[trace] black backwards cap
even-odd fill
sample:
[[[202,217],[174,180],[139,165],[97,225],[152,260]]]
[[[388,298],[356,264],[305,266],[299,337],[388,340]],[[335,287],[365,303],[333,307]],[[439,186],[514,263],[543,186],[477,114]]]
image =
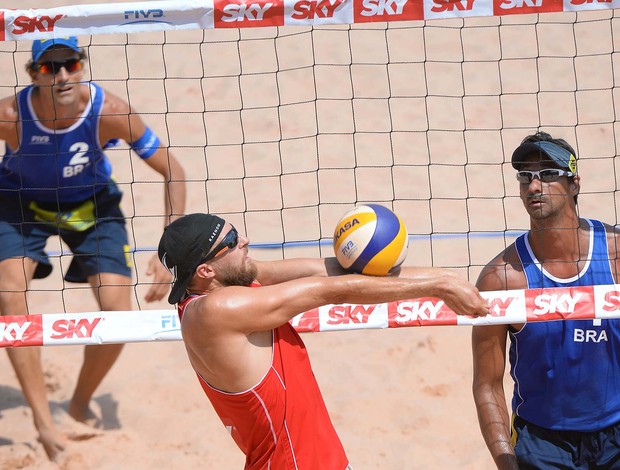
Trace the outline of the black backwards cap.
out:
[[[544,155],[557,164],[561,169],[567,169],[573,173],[577,173],[577,159],[570,151],[561,146],[549,141],[537,141],[535,142],[524,142],[513,152],[511,161],[514,169],[519,170],[521,165],[527,156],[533,154]]]
[[[223,230],[225,223],[224,219],[214,215],[201,213],[194,213],[182,217],[169,224],[164,230],[158,246],[158,256],[163,265],[174,275],[173,287],[167,301],[171,304],[177,304],[183,297],[196,269],[202,260],[209,252],[215,244],[221,231]]]

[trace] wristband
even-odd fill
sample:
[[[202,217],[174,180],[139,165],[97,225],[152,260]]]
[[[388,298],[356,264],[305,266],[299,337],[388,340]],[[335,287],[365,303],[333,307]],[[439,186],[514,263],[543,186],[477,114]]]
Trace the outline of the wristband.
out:
[[[158,149],[160,144],[160,140],[154,132],[147,126],[144,134],[137,140],[129,144],[130,148],[136,152],[142,159],[146,159],[153,155]]]

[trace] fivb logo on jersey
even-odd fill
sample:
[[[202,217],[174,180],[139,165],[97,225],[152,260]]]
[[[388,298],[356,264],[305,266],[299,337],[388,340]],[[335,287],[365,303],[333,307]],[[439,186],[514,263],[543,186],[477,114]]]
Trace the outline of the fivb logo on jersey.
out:
[[[42,135],[32,135],[31,138],[31,144],[38,144],[36,145],[45,144],[49,144],[50,142],[50,137],[46,135],[40,136]]]

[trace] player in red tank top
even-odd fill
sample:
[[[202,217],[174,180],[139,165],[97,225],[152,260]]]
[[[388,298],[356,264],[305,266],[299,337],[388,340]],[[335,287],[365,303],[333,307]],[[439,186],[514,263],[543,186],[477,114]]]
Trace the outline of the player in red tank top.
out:
[[[246,456],[246,470],[344,470],[350,467],[342,445],[333,427],[311,367],[303,341],[288,322],[298,313],[327,304],[344,302],[369,304],[429,296],[442,298],[450,308],[460,314],[479,316],[488,315],[488,306],[474,286],[450,271],[434,268],[404,268],[388,278],[346,274],[334,259],[297,259],[263,262],[255,261],[248,257],[249,239],[237,233],[234,227],[217,216],[206,214],[189,214],[170,224],[165,230],[160,241],[158,253],[161,261],[176,276],[169,299],[170,304],[179,303],[183,337],[190,361],[209,400],[236,442]]]

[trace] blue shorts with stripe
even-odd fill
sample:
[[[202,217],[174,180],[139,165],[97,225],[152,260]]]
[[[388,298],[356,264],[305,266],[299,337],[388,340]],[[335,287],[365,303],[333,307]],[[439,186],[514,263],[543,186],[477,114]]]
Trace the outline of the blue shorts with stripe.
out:
[[[31,201],[10,197],[0,196],[0,261],[11,258],[28,257],[37,262],[34,278],[45,278],[52,272],[49,256],[44,250],[49,237],[58,235],[71,251],[73,258],[65,274],[65,280],[69,282],[86,282],[88,276],[103,273],[112,273],[131,277],[133,265],[130,252],[124,216],[120,207],[122,193],[114,183],[110,183],[88,200],[72,204],[46,203]]]

